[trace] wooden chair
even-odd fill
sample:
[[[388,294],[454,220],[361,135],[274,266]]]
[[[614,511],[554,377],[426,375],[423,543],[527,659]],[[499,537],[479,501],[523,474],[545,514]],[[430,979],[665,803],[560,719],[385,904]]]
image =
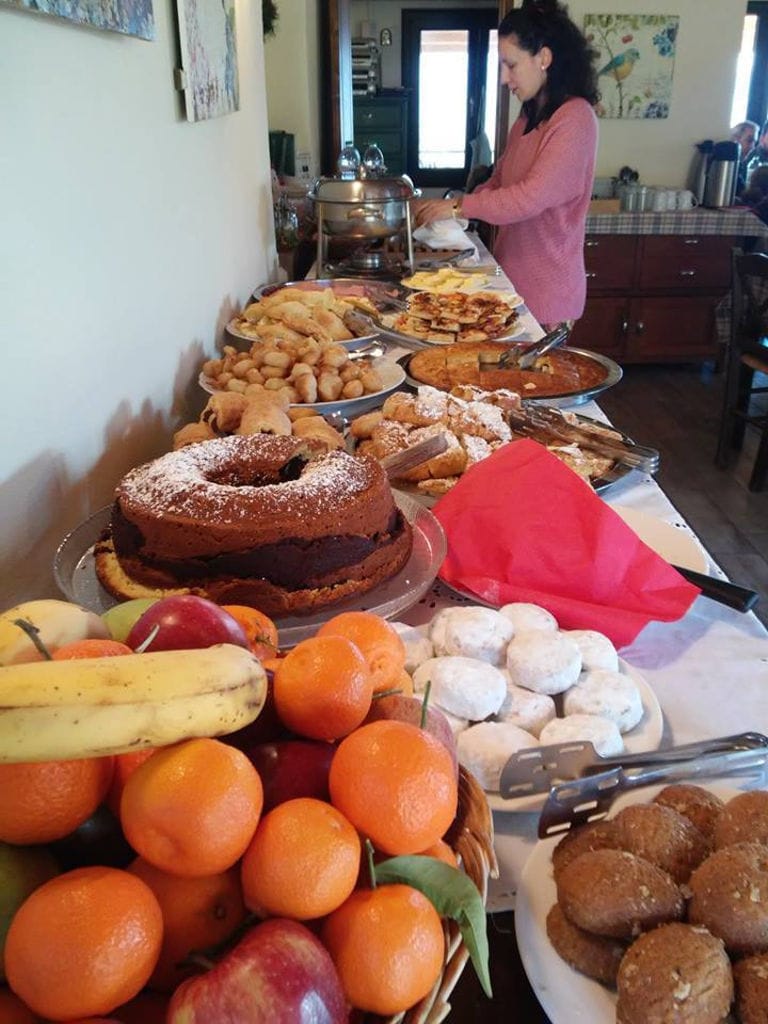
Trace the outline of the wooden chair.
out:
[[[768,392],[768,386],[755,386],[755,373],[768,374],[768,255],[761,253],[746,253],[736,247],[732,251],[732,301],[730,341],[725,359],[725,389],[715,463],[722,467],[728,466],[732,452],[741,449],[746,428],[749,423],[761,430],[757,455],[748,486],[751,491],[760,491],[765,484],[768,473],[768,411],[750,411],[750,400],[756,395]]]

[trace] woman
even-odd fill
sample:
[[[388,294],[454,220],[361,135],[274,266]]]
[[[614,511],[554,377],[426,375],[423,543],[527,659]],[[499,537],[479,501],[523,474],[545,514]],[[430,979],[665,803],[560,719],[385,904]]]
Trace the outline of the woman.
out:
[[[417,225],[455,217],[477,218],[499,226],[494,254],[534,315],[544,326],[580,317],[585,306],[586,282],[583,253],[586,214],[591,195],[597,140],[597,122],[593,107],[598,98],[592,51],[581,32],[567,16],[567,9],[555,0],[524,0],[523,6],[508,13],[499,26],[501,81],[523,105],[511,130],[504,153],[490,179],[460,201],[424,200],[413,204]]]

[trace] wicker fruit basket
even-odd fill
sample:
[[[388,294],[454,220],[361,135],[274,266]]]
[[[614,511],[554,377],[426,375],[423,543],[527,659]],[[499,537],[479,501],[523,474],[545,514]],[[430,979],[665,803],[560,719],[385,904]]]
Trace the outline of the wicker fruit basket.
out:
[[[493,825],[492,816],[484,792],[472,775],[460,766],[459,773],[459,791],[457,815],[445,839],[459,856],[464,870],[476,885],[485,904],[489,877],[497,877],[498,870],[493,845]],[[362,1018],[362,1024],[438,1024],[448,1016],[451,1009],[449,998],[469,958],[469,954],[457,925],[452,921],[445,921],[446,955],[442,974],[429,994],[411,1009],[389,1018],[367,1015]]]

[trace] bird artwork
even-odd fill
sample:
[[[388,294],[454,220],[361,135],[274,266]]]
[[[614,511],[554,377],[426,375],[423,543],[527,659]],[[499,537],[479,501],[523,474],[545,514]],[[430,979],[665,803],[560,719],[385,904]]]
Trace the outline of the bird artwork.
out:
[[[608,75],[614,78],[617,83],[623,82],[633,70],[635,63],[640,59],[640,52],[634,47],[626,50],[622,53],[612,58],[603,68],[598,71],[598,76]]]

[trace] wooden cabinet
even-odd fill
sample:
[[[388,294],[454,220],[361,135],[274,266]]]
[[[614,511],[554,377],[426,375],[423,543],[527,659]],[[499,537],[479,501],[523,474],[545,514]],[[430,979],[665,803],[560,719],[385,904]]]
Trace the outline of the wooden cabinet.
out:
[[[362,157],[367,146],[374,143],[381,149],[388,172],[394,175],[405,174],[407,166],[407,129],[408,99],[407,95],[397,95],[355,96],[353,106],[354,141]]]
[[[585,241],[585,262],[587,281],[587,301],[584,316],[575,324],[570,344],[600,351],[623,363],[701,360],[717,356],[715,333],[715,308],[730,287],[730,250],[741,240],[725,236],[669,235],[596,235],[588,235]]]

